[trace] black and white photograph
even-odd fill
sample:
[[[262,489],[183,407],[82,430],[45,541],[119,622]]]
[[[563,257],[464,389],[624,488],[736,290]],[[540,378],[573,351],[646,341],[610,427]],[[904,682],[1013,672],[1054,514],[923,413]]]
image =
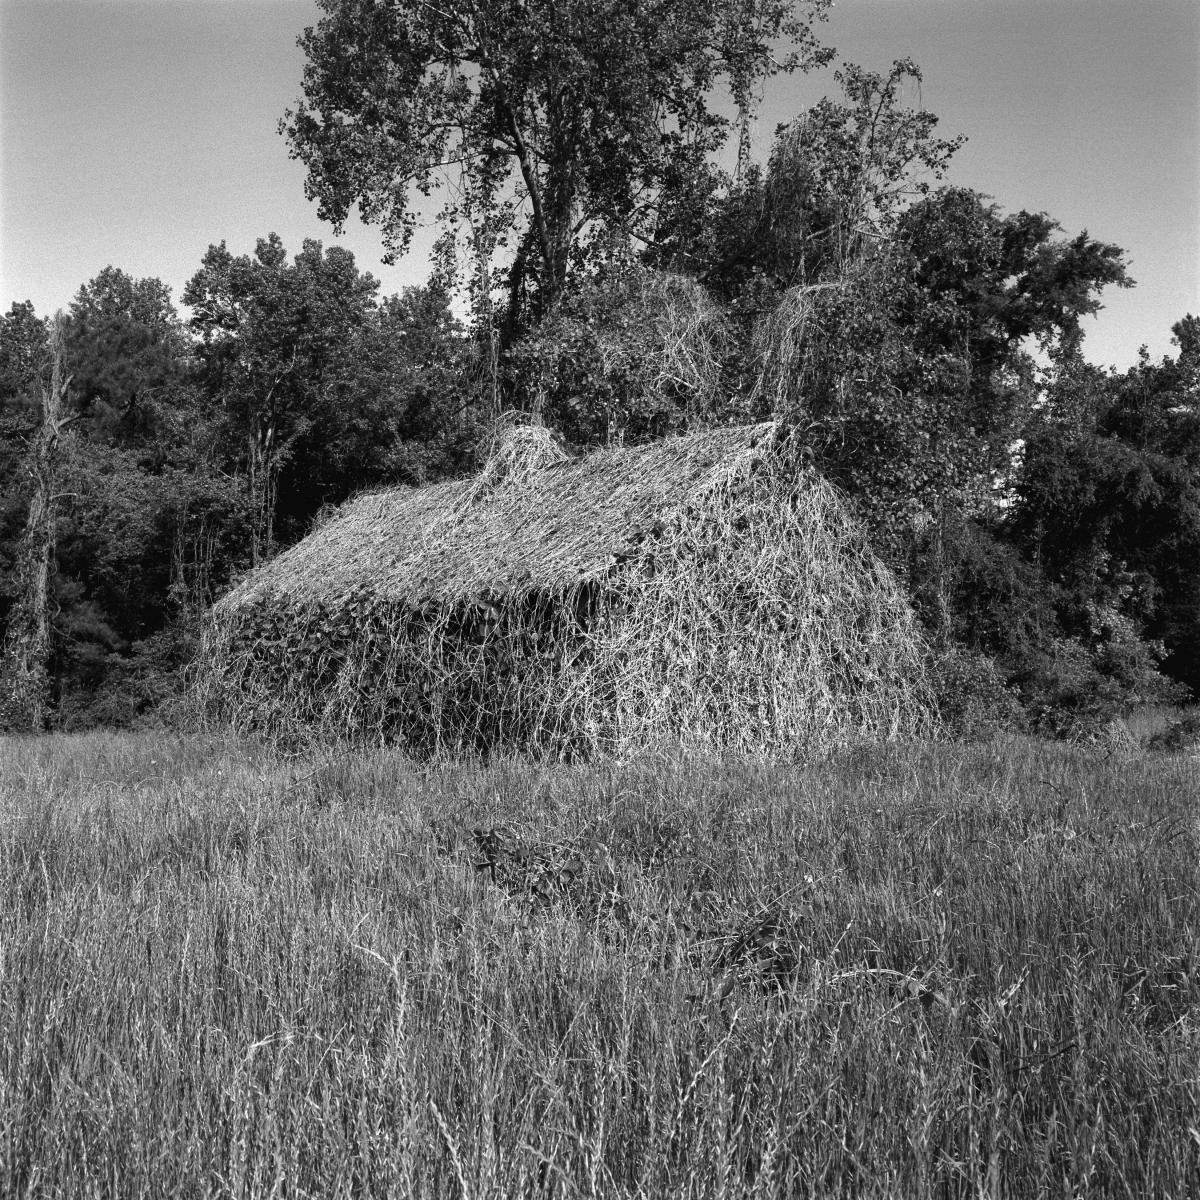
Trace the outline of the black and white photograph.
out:
[[[1192,1200],[1200,1195],[1200,5],[1194,0],[0,0],[0,1197],[16,1200]]]

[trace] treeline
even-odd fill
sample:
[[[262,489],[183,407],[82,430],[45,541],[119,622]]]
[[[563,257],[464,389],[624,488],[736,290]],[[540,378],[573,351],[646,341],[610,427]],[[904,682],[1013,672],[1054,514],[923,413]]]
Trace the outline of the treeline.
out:
[[[324,509],[367,487],[429,483],[475,470],[495,419],[509,409],[537,415],[575,449],[658,438],[702,424],[778,418],[793,427],[814,462],[852,497],[911,592],[941,660],[946,717],[966,727],[1000,719],[1055,733],[1086,729],[1143,700],[1180,699],[1200,684],[1200,318],[1185,316],[1174,328],[1177,355],[1113,373],[1081,357],[1082,324],[1107,286],[1131,286],[1120,248],[1064,231],[1046,214],[1008,213],[971,190],[936,186],[959,143],[935,137],[935,117],[904,105],[917,68],[902,61],[886,77],[843,66],[840,93],[779,130],[768,162],[718,170],[710,153],[738,124],[688,106],[671,57],[647,61],[643,90],[609,96],[581,85],[620,49],[590,33],[581,3],[576,58],[554,67],[521,55],[525,25],[503,26],[515,49],[482,63],[478,88],[502,60],[504,91],[446,93],[441,124],[485,140],[442,222],[436,269],[427,284],[387,299],[347,252],[308,241],[293,257],[273,234],[242,255],[213,245],[184,290],[185,322],[162,283],[109,268],[82,287],[58,325],[71,419],[61,438],[55,496],[49,712],[55,725],[128,724],[168,712],[205,608],[236,575],[301,538]],[[422,187],[421,140],[363,139],[362,130],[404,117],[381,56],[403,62],[415,43],[384,38],[378,23],[437,21],[428,6],[353,7],[328,2],[329,17],[306,35],[306,98],[286,129],[325,215],[339,221],[356,197],[401,246],[412,214],[372,193],[386,167]],[[47,385],[50,321],[17,303],[0,321],[0,467],[6,481],[0,518],[0,631],[9,632],[27,580],[21,551],[32,490],[28,467]],[[768,73],[769,51],[729,39],[745,83]],[[604,36],[657,37],[634,6]],[[591,117],[564,126],[563,71]],[[801,67],[829,58],[800,30]],[[632,119],[650,104],[660,124]],[[654,86],[676,105],[653,108]]]
[[[191,649],[197,618],[234,576],[299,538],[322,507],[382,481],[419,484],[467,469],[481,414],[464,399],[471,347],[437,285],[380,300],[376,283],[344,251],[309,241],[293,259],[272,235],[250,255],[234,257],[222,246],[212,247],[184,293],[194,315],[183,323],[164,284],[108,268],[82,287],[60,322],[72,421],[63,434],[57,462],[50,677],[55,722],[64,727],[133,722],[172,694]],[[0,469],[6,482],[0,514],[0,629],[5,629],[21,589],[21,545],[32,488],[27,461],[41,417],[51,324],[24,302],[0,319]]]

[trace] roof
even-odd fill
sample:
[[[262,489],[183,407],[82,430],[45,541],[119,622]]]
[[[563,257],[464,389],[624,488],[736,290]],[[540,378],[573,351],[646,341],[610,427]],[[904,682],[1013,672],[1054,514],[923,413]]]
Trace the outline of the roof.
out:
[[[365,494],[349,502],[301,542],[251,574],[218,604],[221,609],[269,600],[332,602],[351,595],[372,594],[416,606],[474,597],[496,598],[540,588],[554,590],[605,576],[667,517],[748,469],[774,441],[775,423],[715,429],[632,448],[607,449],[549,465],[487,490],[470,480]]]

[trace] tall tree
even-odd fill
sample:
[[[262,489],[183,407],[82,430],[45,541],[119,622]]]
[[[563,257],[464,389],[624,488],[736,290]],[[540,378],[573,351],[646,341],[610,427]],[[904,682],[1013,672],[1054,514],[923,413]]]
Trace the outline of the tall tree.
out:
[[[16,605],[9,617],[0,667],[0,726],[41,732],[45,728],[48,699],[50,639],[50,581],[54,562],[58,444],[66,426],[75,418],[67,410],[67,394],[72,380],[64,371],[63,329],[65,321],[60,313],[52,325],[50,339],[50,379],[41,392],[41,418],[28,455],[28,474],[32,485],[27,520],[18,553]]]
[[[697,274],[741,328],[742,363],[732,371],[745,381],[739,405],[747,420],[786,413],[825,417],[831,408],[843,408],[849,389],[885,377],[890,389],[907,351],[896,308],[911,269],[899,234],[903,215],[941,179],[963,139],[939,137],[937,116],[914,104],[922,75],[915,63],[903,58],[882,74],[845,63],[835,74],[842,96],[823,99],[779,129],[766,167],[752,166],[735,180],[711,170],[692,193],[663,211],[656,243],[645,256],[656,265]]]
[[[478,376],[486,367],[452,310],[448,290],[437,278],[424,286],[406,288],[400,295],[385,298],[364,340],[353,383],[354,401],[343,406],[337,434],[329,442],[328,478],[336,487],[326,500],[337,500],[368,483],[383,482],[421,486],[474,467],[474,447],[482,435],[485,416]]]
[[[308,167],[307,192],[319,203],[321,216],[341,226],[356,201],[365,220],[380,223],[390,254],[406,249],[418,216],[413,199],[447,183],[450,196],[439,216],[450,227],[464,221],[473,229],[480,257],[513,247],[507,278],[509,316],[527,307],[531,320],[555,308],[573,261],[589,238],[604,234],[650,238],[661,197],[692,180],[736,124],[711,106],[712,92],[723,81],[743,114],[764,77],[829,60],[812,33],[830,0],[473,0],[443,6],[418,0],[318,0],[326,15],[299,40],[307,56],[303,99],[281,124],[293,151]],[[791,53],[775,54],[779,39],[787,40]]]
[[[1099,609],[1120,612],[1166,648],[1162,669],[1200,694],[1200,576],[1195,567],[1200,549],[1200,322],[1190,315],[1172,327],[1179,354],[1154,364],[1143,351],[1140,361],[1126,372],[1111,376],[1072,359],[1057,363],[1042,418],[1027,439],[1009,523],[1013,539],[1046,573],[1060,593],[1060,606],[1075,627],[1086,627]]]
[[[198,351],[207,388],[222,409],[226,430],[239,450],[234,462],[244,472],[253,518],[251,557],[256,564],[275,549],[281,484],[286,466],[327,431],[331,416],[344,399],[363,334],[373,319],[378,282],[357,270],[352,254],[336,246],[324,251],[320,242],[307,240],[291,264],[277,234],[258,241],[254,255],[234,257],[223,244],[210,247],[183,297],[193,310],[192,327],[202,336]],[[324,501],[311,493],[293,516],[302,523]]]
[[[0,645],[3,640],[9,615],[23,586],[18,576],[20,552],[30,497],[28,491],[20,482],[26,475],[30,442],[39,424],[42,410],[39,377],[48,357],[48,322],[37,315],[32,302],[14,303],[7,314],[0,318],[0,477],[8,486],[0,487]]]
[[[38,316],[31,301],[13,302],[8,313],[0,318],[0,411],[13,411],[26,402],[31,384],[35,382],[47,356],[48,344],[47,322]]]
[[[110,265],[80,288],[71,304],[64,333],[66,350],[75,381],[78,410],[89,428],[121,445],[153,446],[173,422],[173,408],[179,404],[188,347],[185,331],[172,302],[169,287],[156,278],[137,279]]]
[[[936,115],[907,103],[923,78],[915,62],[898,59],[886,75],[846,63],[834,74],[842,92],[841,99],[824,98],[778,130],[765,170],[756,164],[735,180],[711,170],[689,196],[672,196],[673,205],[664,211],[650,260],[701,274],[708,286],[732,301],[764,288],[767,303],[784,289],[840,279],[894,238],[900,217],[909,205],[929,192],[965,139],[938,137]]]
[[[60,585],[74,576],[78,604],[64,595],[60,602],[60,621],[76,622],[76,608],[101,605],[104,621],[87,618],[64,641],[82,653],[88,631],[106,626],[122,632],[121,645],[167,617],[166,588],[160,582],[168,567],[168,548],[157,546],[160,562],[141,535],[157,502],[141,506],[158,491],[163,501],[180,489],[176,478],[181,471],[196,476],[188,486],[198,486],[219,456],[210,406],[194,377],[191,340],[171,300],[170,289],[157,278],[137,279],[110,265],[79,289],[68,312],[64,345],[74,380],[75,407],[81,418],[69,465],[71,502],[67,505],[65,534]],[[138,498],[125,522],[105,521],[106,495]],[[119,591],[105,595],[104,578],[115,567]]]
[[[1132,287],[1121,247],[1092,239],[1085,230],[1069,239],[1061,237],[1061,225],[1045,213],[1019,212],[1003,216],[998,206],[972,190],[947,187],[913,205],[902,217],[899,234],[912,256],[916,302],[912,323],[922,345],[930,351],[950,353],[969,363],[974,387],[982,391],[1034,344],[1063,358],[1075,354],[1082,342],[1081,320],[1101,309],[1100,295],[1107,286]]]
[[[1011,468],[1011,446],[1025,434],[1039,402],[1033,348],[1068,356],[1079,343],[1081,318],[1096,311],[1104,287],[1127,284],[1122,250],[1081,235],[1062,239],[1058,224],[1043,214],[1004,214],[978,194],[961,189],[941,189],[903,210],[892,237],[835,286],[810,293],[803,313],[809,332],[789,383],[800,419],[820,423],[829,466],[856,493],[883,503],[905,517],[938,511],[943,504],[978,506]]]

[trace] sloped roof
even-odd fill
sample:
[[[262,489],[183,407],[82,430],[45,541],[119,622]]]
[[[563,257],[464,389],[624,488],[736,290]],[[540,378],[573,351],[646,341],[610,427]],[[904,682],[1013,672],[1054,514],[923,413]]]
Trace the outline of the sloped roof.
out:
[[[539,588],[553,589],[604,576],[666,517],[750,467],[774,441],[775,423],[715,429],[633,448],[608,449],[553,464],[483,493],[471,480],[361,495],[298,544],[251,574],[218,605],[224,608],[271,600],[336,602],[339,598],[366,592],[416,606],[475,597],[495,598]]]

